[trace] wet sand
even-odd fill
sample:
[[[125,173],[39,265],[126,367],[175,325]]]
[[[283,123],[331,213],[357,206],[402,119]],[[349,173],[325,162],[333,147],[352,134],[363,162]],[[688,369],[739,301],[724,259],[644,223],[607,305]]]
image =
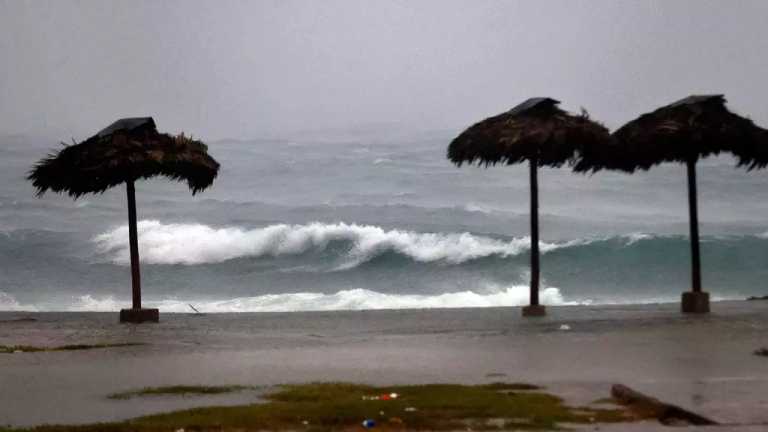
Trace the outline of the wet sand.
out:
[[[0,345],[57,345],[89,343],[146,343],[140,346],[77,351],[0,354],[0,424],[29,425],[48,423],[85,423],[118,419],[194,406],[240,404],[258,400],[259,390],[223,396],[142,398],[127,400],[108,400],[107,394],[150,386],[186,384],[217,385],[231,384],[265,386],[289,382],[346,381],[379,384],[516,381],[537,383],[577,404],[609,396],[611,383],[621,383],[729,425],[726,430],[765,430],[768,426],[768,358],[752,355],[753,350],[768,345],[768,302],[719,302],[709,316],[682,316],[675,305],[549,307],[549,317],[523,320],[517,308],[195,315],[161,314],[161,324],[118,325],[116,313],[40,313],[0,312]],[[647,424],[635,430],[655,429],[657,425]],[[37,321],[12,321],[27,316]]]

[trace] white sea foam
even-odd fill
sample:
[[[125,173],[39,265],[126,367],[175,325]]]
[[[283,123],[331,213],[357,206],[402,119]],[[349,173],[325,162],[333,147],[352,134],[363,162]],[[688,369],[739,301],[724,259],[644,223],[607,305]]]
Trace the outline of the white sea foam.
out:
[[[7,293],[0,291],[0,311],[26,311],[33,312],[38,310],[38,308],[34,306],[30,305],[21,304],[11,295]]]
[[[215,301],[194,301],[174,299],[144,302],[145,307],[155,307],[164,312],[191,312],[190,303],[202,312],[216,313],[237,312],[279,312],[357,310],[398,309],[458,308],[471,307],[519,306],[528,304],[528,286],[516,285],[483,294],[472,291],[466,291],[433,295],[387,294],[364,289],[343,290],[330,294],[307,292],[280,294],[272,294]],[[89,295],[76,298],[74,303],[64,308],[69,311],[115,311],[127,305],[111,297],[99,298]],[[566,305],[558,288],[550,287],[541,290],[540,297],[542,303],[548,305]]]
[[[407,256],[419,262],[431,262],[440,261],[455,264],[490,256],[509,257],[528,251],[530,241],[527,236],[506,241],[464,233],[420,233],[395,229],[388,230],[375,226],[340,223],[333,224],[313,223],[302,225],[279,224],[248,230],[237,227],[216,228],[200,224],[164,224],[155,220],[143,220],[138,223],[140,254],[142,261],[153,264],[183,264],[190,265],[221,262],[236,258],[291,255],[296,255],[312,250],[323,250],[331,241],[350,241],[351,246],[339,268],[351,268],[387,251],[393,251]],[[129,263],[128,237],[128,226],[122,226],[97,236],[95,240],[101,252],[108,254],[110,261],[125,265]],[[583,239],[560,244],[540,243],[542,252],[589,242]]]
[[[631,233],[624,236],[626,240],[626,246],[630,246],[640,241],[644,240],[653,239],[654,237],[653,235],[645,233]]]
[[[405,294],[389,294],[363,289],[342,290],[331,294],[308,292],[273,294],[217,300],[178,299],[145,300],[143,306],[157,308],[166,313],[191,313],[190,303],[199,311],[211,313],[324,311],[400,309],[418,309],[522,306],[528,304],[529,287],[525,285],[502,286],[490,284],[483,287],[481,291],[466,291],[427,295]],[[72,298],[69,304],[59,302],[30,305],[20,304],[10,295],[0,291],[0,311],[30,311],[113,312],[129,306],[131,300],[90,294]],[[547,287],[539,291],[542,304],[553,306],[564,305],[581,305],[586,306],[636,304],[676,303],[679,299],[673,296],[653,298],[616,300],[578,299],[564,299],[559,288]],[[712,301],[738,300],[742,297],[715,295]]]
[[[467,203],[463,208],[465,211],[486,214],[490,214],[494,211],[486,206],[474,203]]]
[[[515,285],[484,293],[467,291],[429,295],[397,294],[386,294],[364,289],[343,290],[330,294],[307,292],[280,294],[271,294],[222,300],[209,300],[205,301],[185,299],[145,300],[143,306],[157,308],[166,313],[191,313],[190,303],[201,312],[213,313],[326,311],[397,309],[417,309],[521,306],[528,304],[528,286]],[[81,312],[114,312],[130,305],[130,299],[117,299],[111,296],[86,295],[73,298],[71,304],[55,303],[44,303],[33,305],[20,304],[10,295],[0,292],[0,311],[24,311],[33,312],[56,311]],[[673,296],[653,298],[617,300],[570,299],[566,302],[558,288],[548,287],[539,291],[542,304],[553,306],[564,305],[580,305],[587,306],[610,305],[675,303],[680,300]],[[715,295],[712,301],[739,300],[743,297]]]
[[[116,311],[129,306],[128,304],[120,302],[110,296],[98,298],[91,295],[85,295],[75,298],[73,304],[68,305],[63,309],[74,312],[79,311],[94,311],[98,312],[107,311]]]

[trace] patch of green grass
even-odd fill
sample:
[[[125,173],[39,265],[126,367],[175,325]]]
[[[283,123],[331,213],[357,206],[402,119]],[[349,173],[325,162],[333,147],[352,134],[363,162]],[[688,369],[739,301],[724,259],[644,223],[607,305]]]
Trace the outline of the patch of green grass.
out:
[[[230,393],[253,389],[253,387],[236,385],[226,386],[181,386],[153,387],[144,388],[139,390],[116,393],[106,396],[110,399],[122,400],[136,397],[151,396],[158,396],[177,395],[181,396],[194,395],[212,395]]]
[[[300,430],[313,431],[330,431],[360,429],[363,419],[373,419],[377,422],[376,429],[387,431],[418,430],[464,430],[470,427],[476,430],[518,429],[523,430],[554,430],[567,423],[620,422],[636,420],[635,416],[622,408],[613,409],[575,408],[566,406],[560,398],[538,391],[515,392],[510,388],[515,384],[500,384],[471,386],[444,384],[380,387],[343,383],[316,383],[312,384],[282,386],[266,397],[266,403],[242,406],[200,408],[143,417],[123,422],[76,426],[45,426],[29,429],[16,429],[5,431],[61,432],[65,431],[86,432],[128,432],[173,431],[183,428],[188,431]],[[396,393],[398,398],[387,400],[371,400],[366,397]]]
[[[144,345],[143,343],[104,343],[102,344],[80,344],[66,345],[55,347],[41,347],[25,345],[14,345],[8,346],[4,345],[0,345],[0,354],[10,354],[18,352],[42,352],[65,351],[70,351],[96,349],[106,348],[121,347]]]

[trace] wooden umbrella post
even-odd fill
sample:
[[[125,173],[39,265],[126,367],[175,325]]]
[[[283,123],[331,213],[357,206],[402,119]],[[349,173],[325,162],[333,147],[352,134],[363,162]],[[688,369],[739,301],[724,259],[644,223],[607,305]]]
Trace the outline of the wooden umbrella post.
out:
[[[132,309],[122,309],[120,313],[120,321],[133,323],[152,322],[159,322],[159,313],[158,309],[142,309],[141,304],[141,283],[138,244],[137,223],[135,192],[134,181],[126,181],[127,198],[129,223],[129,240],[130,260],[132,283]]]
[[[695,158],[691,158],[686,163],[687,167],[690,227],[691,264],[692,288],[691,292],[684,292],[682,296],[681,308],[683,313],[707,313],[710,311],[709,302],[709,294],[702,291],[701,284],[701,273],[700,250],[698,227],[698,223],[696,173],[696,162]]]
[[[129,223],[129,238],[130,260],[132,283],[132,305],[133,309],[141,309],[141,282],[138,250],[137,223],[135,196],[135,187],[133,181],[126,182]]]
[[[547,97],[530,98],[505,112],[478,122],[465,130],[449,143],[447,155],[449,160],[460,167],[464,163],[488,166],[499,164],[509,165],[524,161],[529,162],[530,178],[530,238],[531,242],[530,253],[531,261],[530,272],[530,304],[522,308],[522,316],[546,316],[545,308],[539,302],[540,269],[538,213],[538,166],[558,167],[580,155],[583,149],[613,144],[608,129],[584,115],[572,115],[558,108],[560,101]]]
[[[538,212],[538,180],[537,176],[538,160],[535,156],[529,160],[530,184],[530,216],[531,230],[530,235],[531,243],[530,252],[531,260],[530,297],[530,304],[522,309],[522,314],[527,317],[542,316],[546,315],[545,307],[539,304],[539,288],[540,270]]]

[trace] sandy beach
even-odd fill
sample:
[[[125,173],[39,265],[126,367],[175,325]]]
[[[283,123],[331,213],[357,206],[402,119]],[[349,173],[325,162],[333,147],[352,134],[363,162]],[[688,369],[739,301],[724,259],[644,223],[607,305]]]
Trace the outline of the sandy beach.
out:
[[[78,351],[0,354],[0,424],[27,426],[49,423],[72,424],[122,419],[196,406],[242,404],[258,400],[260,389],[222,396],[145,398],[109,401],[108,394],[151,386],[191,384],[212,385],[231,384],[261,386],[319,381],[340,381],[376,384],[528,382],[542,385],[573,403],[586,403],[609,396],[611,383],[621,383],[717,420],[731,430],[762,430],[768,422],[768,359],[752,354],[755,349],[768,345],[768,302],[719,302],[710,316],[682,316],[675,305],[552,307],[547,318],[523,321],[517,308],[191,315],[163,313],[160,325],[118,325],[116,313],[0,313],[0,345],[56,346],[85,343],[141,343],[146,345]]]

